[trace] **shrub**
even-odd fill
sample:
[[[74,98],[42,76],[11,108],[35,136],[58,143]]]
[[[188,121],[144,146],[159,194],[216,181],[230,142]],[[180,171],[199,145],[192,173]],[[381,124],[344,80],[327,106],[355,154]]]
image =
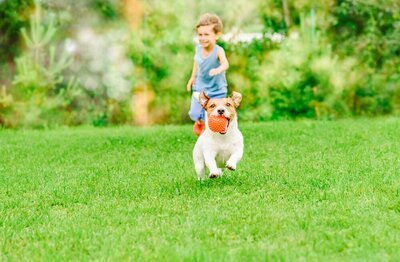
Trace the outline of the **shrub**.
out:
[[[16,73],[13,80],[13,84],[10,92],[14,101],[4,114],[3,124],[7,126],[19,126],[40,127],[52,125],[67,124],[71,124],[71,122],[67,121],[70,108],[74,100],[79,94],[79,90],[77,87],[77,82],[73,77],[68,80],[64,79],[62,72],[71,64],[72,60],[69,56],[64,53],[57,57],[56,48],[52,42],[57,30],[53,19],[46,26],[42,22],[39,5],[37,5],[34,15],[31,18],[31,25],[29,33],[24,27],[21,32],[27,46],[27,52],[16,58]]]

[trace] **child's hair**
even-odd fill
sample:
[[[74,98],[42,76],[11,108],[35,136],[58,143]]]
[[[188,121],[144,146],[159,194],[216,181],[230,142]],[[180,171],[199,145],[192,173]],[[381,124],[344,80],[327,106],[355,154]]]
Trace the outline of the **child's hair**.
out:
[[[202,15],[201,15],[196,26],[196,29],[200,27],[201,26],[213,25],[213,29],[216,34],[221,33],[222,33],[223,27],[222,21],[221,20],[218,16],[214,14],[207,13]]]

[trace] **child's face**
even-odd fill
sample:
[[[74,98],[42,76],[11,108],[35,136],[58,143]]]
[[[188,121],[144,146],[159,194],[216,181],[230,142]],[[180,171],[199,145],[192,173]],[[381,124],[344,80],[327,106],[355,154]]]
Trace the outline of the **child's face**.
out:
[[[197,28],[198,39],[200,44],[203,48],[213,47],[216,43],[219,37],[219,34],[217,34],[214,32],[213,25],[208,25],[206,26],[201,26]]]

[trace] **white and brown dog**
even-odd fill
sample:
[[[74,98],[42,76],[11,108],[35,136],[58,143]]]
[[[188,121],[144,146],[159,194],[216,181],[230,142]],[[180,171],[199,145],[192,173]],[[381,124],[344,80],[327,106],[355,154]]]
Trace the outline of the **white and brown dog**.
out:
[[[199,180],[204,179],[206,167],[210,170],[209,178],[216,178],[222,175],[222,168],[227,168],[235,171],[237,163],[241,160],[243,153],[243,138],[242,134],[238,128],[238,123],[236,109],[240,104],[242,97],[241,93],[233,92],[231,96],[227,98],[211,99],[203,92],[199,95],[199,102],[206,112],[206,128],[202,134],[199,137],[195,145],[193,152],[193,158],[196,172]],[[221,133],[210,131],[207,120],[210,116],[224,116],[228,121],[228,127]]]

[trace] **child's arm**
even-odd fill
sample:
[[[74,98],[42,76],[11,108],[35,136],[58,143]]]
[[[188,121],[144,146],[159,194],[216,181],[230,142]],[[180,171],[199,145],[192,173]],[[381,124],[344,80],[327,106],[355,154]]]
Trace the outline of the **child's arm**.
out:
[[[196,78],[197,74],[197,64],[195,60],[194,62],[193,68],[192,72],[191,77],[188,82],[186,87],[188,92],[190,92]]]
[[[214,76],[215,75],[220,74],[225,71],[229,68],[229,64],[225,54],[225,52],[223,48],[219,48],[217,51],[217,56],[220,62],[220,66],[217,68],[211,69],[209,73],[210,76]]]

